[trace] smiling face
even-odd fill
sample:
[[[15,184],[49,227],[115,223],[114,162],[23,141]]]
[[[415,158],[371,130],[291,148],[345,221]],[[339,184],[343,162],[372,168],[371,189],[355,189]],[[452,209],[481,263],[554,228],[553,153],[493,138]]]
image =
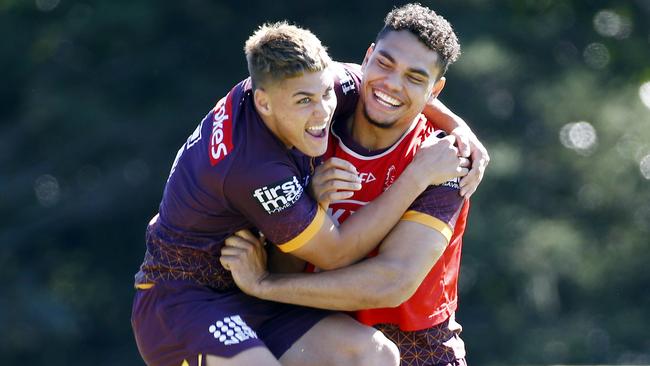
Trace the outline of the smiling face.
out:
[[[438,94],[444,85],[444,78],[438,79],[442,72],[439,63],[439,55],[434,51],[428,48],[413,34],[406,30],[389,32],[374,45],[369,48],[363,63],[363,79],[361,91],[361,101],[363,105],[363,115],[368,122],[375,126],[382,128],[390,128],[394,126],[409,126],[413,119],[421,112],[429,98]]]
[[[316,72],[305,72],[298,76],[271,83],[255,91],[255,105],[263,120],[271,130],[288,148],[295,147],[306,155],[314,157],[324,154],[327,147],[329,125],[337,104],[336,96],[333,90],[333,73],[328,69]]]

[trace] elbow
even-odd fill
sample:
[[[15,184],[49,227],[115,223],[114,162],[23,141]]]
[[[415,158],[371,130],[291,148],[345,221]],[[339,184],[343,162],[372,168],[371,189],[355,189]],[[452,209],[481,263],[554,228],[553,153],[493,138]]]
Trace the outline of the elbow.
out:
[[[329,271],[339,269],[347,266],[353,263],[348,260],[348,259],[342,256],[332,256],[328,258],[324,258],[317,263],[314,263],[314,265],[323,270]]]
[[[412,276],[409,276],[408,272],[403,271],[398,268],[394,268],[385,272],[380,285],[373,292],[375,295],[372,302],[372,308],[390,308],[399,306],[410,298],[416,291],[419,286],[420,282]]]
[[[381,297],[376,298],[376,307],[387,308],[391,308],[396,307],[400,305],[409,299],[415,293],[417,289],[417,285],[409,283],[409,281],[397,281],[397,282],[387,287],[383,293],[381,293]]]

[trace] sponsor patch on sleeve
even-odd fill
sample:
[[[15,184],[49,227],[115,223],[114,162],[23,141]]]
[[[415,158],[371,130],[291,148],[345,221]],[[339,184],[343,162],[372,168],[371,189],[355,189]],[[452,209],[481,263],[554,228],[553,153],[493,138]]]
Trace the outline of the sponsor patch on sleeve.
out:
[[[303,193],[303,187],[296,175],[289,178],[275,183],[258,188],[252,191],[252,195],[264,210],[269,214],[277,213],[291,207],[299,200]]]
[[[460,190],[459,182],[459,178],[455,178],[453,179],[448,181],[440,185],[441,186],[448,187],[454,189]]]

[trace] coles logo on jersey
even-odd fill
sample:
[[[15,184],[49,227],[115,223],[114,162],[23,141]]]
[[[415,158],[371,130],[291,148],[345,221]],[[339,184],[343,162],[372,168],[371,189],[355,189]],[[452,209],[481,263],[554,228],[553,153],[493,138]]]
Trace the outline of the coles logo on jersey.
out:
[[[262,187],[254,190],[252,194],[268,214],[279,212],[295,204],[303,194],[303,188],[296,176],[294,176],[286,180],[275,183],[271,185]]]
[[[231,110],[231,93],[230,93],[218,102],[213,111],[212,125],[212,129],[209,142],[209,152],[210,162],[213,167],[215,165],[220,161],[233,149],[232,140],[232,121],[229,114]]]

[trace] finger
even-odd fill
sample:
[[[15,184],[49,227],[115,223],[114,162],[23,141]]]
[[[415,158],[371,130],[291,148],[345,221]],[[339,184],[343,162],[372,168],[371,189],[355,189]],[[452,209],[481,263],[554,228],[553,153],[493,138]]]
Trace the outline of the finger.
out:
[[[328,195],[328,200],[331,202],[343,200],[350,198],[354,195],[354,192],[348,191],[340,191],[336,192],[333,192]]]
[[[467,175],[470,169],[464,168],[459,167],[458,169],[457,167],[457,177],[463,177]]]
[[[468,137],[466,135],[462,134],[453,134],[456,138],[456,144],[458,148],[460,156],[463,157],[469,157],[470,155],[470,145],[469,147],[470,142]]]
[[[361,183],[343,181],[339,180],[333,180],[328,182],[326,191],[332,191],[337,190],[335,191],[341,190],[356,191],[360,190],[362,186]]]
[[[462,157],[460,158],[459,159],[459,166],[467,168],[471,167],[471,161],[469,159]]]
[[[221,265],[227,270],[229,271],[230,269],[230,265],[233,261],[233,258],[229,256],[224,256],[222,255],[219,260],[220,260]]]
[[[469,172],[465,177],[461,179],[460,183],[459,183],[461,187],[471,184],[475,181],[478,180],[479,174],[479,170],[476,168],[471,168]]]
[[[361,179],[358,174],[343,169],[337,168],[329,169],[322,174],[320,178],[322,182],[330,180],[339,180],[360,183]]]
[[[234,235],[246,240],[252,243],[254,243],[258,241],[258,239],[250,230],[244,229],[242,230],[236,231]]]
[[[329,159],[323,164],[324,168],[335,168],[345,170],[350,172],[356,175],[358,174],[358,172],[355,166],[351,163],[343,159],[342,159],[334,157]]]
[[[258,240],[254,239],[254,242],[252,242],[239,236],[231,236],[225,239],[225,247],[231,247],[243,249],[247,249],[254,245],[253,243],[257,241]]]
[[[238,257],[246,253],[243,249],[235,247],[224,246],[221,251],[221,255],[223,256],[234,257],[232,258]]]
[[[466,198],[470,198],[472,194],[476,191],[477,185],[470,185],[463,189],[461,189],[460,194],[461,196]]]

